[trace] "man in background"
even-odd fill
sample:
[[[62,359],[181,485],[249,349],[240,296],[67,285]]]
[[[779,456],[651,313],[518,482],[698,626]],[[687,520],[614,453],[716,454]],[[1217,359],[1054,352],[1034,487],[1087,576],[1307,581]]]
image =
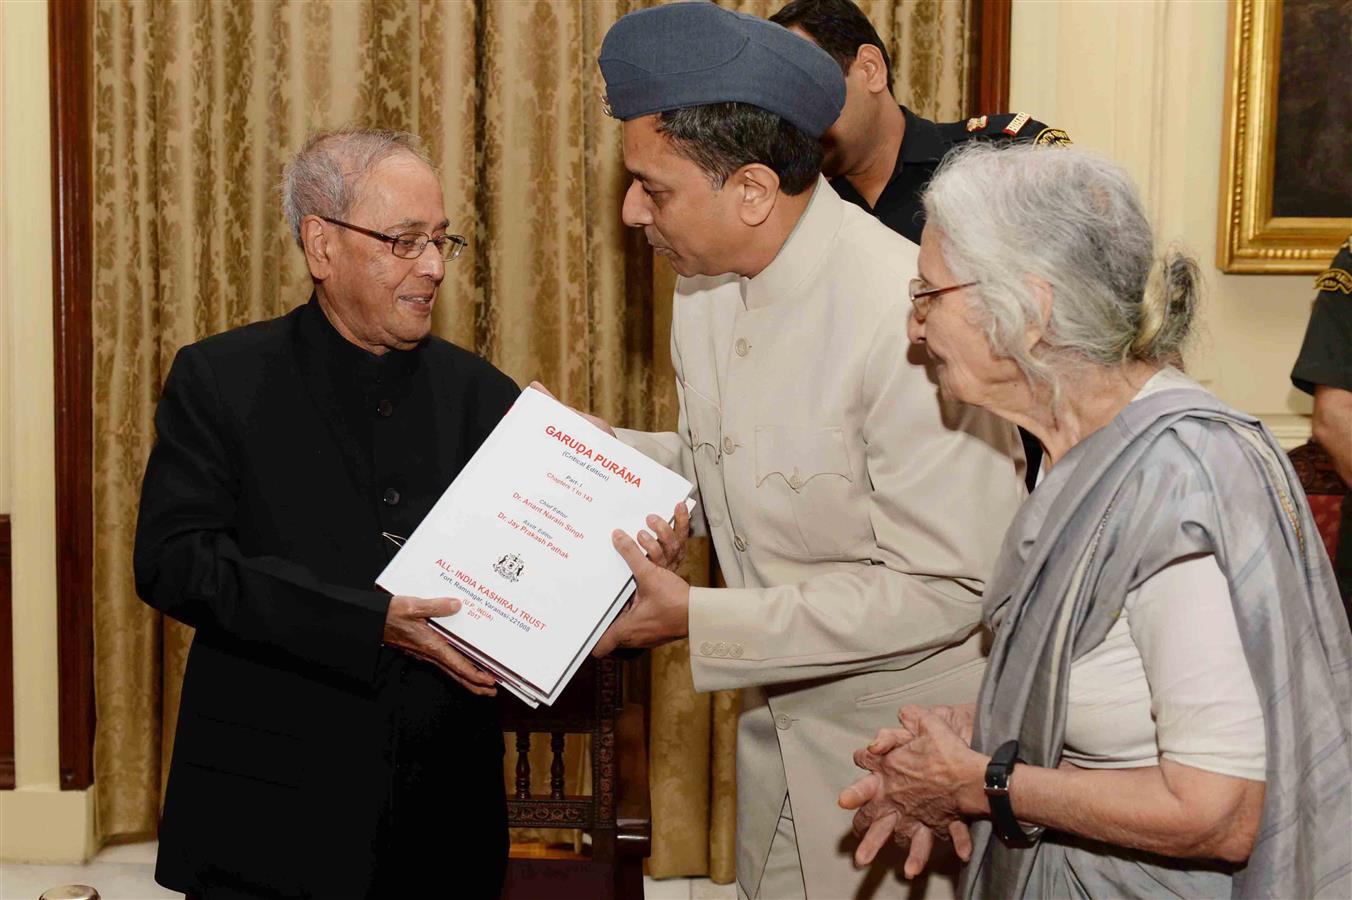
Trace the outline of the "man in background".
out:
[[[1329,269],[1316,279],[1315,287],[1318,291],[1302,347],[1291,374],[1293,385],[1314,397],[1313,438],[1328,454],[1344,484],[1352,488],[1352,237],[1348,238],[1335,257]],[[1352,616],[1352,493],[1343,500],[1338,548],[1333,563],[1344,602]]]
[[[439,180],[411,134],[348,129],[312,137],[286,169],[284,211],[314,281],[311,299],[282,317],[219,334],[181,349],[168,373],[156,414],[157,438],[144,479],[135,548],[137,591],[149,605],[197,629],[189,655],[160,834],[156,881],[205,900],[266,897],[375,898],[427,896],[498,897],[509,847],[494,680],[452,649],[426,620],[456,612],[458,600],[391,597],[373,585],[396,548],[384,535],[409,535],[519,394],[514,383],[485,360],[428,334],[439,283],[465,241],[449,232]]]
[[[919,354],[909,353],[907,283],[915,274],[917,248],[839,197],[820,176],[821,134],[835,121],[846,98],[841,69],[819,48],[772,23],[701,2],[656,7],[625,16],[607,33],[599,58],[611,114],[623,122],[624,161],[633,179],[621,213],[678,272],[671,341],[681,415],[675,433],[617,432],[621,438],[698,485],[697,525],[710,533],[728,588],[695,588],[644,558],[640,548],[621,535],[616,544],[637,575],[636,598],[597,645],[598,654],[620,647],[649,647],[688,636],[694,685],[700,691],[739,689],[737,875],[740,895],[752,898],[906,896],[910,887],[893,871],[899,853],[862,872],[853,868],[851,822],[835,803],[840,790],[857,777],[849,756],[862,737],[876,734],[877,714],[908,702],[958,703],[972,700],[984,667],[978,631],[981,588],[1024,491],[1016,476],[1014,429],[980,410],[943,403]]]
[[[821,138],[824,151],[822,168],[836,192],[918,246],[924,225],[923,192],[945,155],[969,141],[1027,141],[1047,145],[1071,143],[1066,132],[1046,126],[1023,113],[981,115],[962,121],[940,124],[922,117],[894,100],[891,90],[891,57],[870,21],[852,0],[792,0],[770,19],[818,44],[837,62],[846,80],[846,100],[842,114]],[[1027,461],[1026,482],[1030,491],[1035,483],[1042,455],[1041,446],[1026,432],[1021,432]]]

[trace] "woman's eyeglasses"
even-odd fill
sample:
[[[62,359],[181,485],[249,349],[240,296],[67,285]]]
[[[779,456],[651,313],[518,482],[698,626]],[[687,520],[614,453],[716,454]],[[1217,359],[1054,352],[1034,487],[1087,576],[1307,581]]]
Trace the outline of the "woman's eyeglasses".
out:
[[[980,282],[971,282],[943,287],[927,287],[927,282],[921,278],[914,278],[908,282],[908,295],[913,305],[914,315],[917,322],[923,322],[926,318],[934,301],[939,297],[947,293],[976,285]]]

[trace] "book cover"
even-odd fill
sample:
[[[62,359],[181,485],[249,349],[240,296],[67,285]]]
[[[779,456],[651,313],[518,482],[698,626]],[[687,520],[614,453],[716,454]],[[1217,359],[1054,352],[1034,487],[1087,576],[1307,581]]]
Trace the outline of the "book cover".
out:
[[[434,621],[456,646],[526,702],[552,702],[632,592],[632,574],[611,543],[611,533],[617,528],[632,536],[644,528],[650,513],[669,519],[677,504],[686,501],[693,485],[598,428],[540,391],[525,391],[378,578],[376,584],[393,594],[425,597],[450,596],[462,601],[458,613]]]

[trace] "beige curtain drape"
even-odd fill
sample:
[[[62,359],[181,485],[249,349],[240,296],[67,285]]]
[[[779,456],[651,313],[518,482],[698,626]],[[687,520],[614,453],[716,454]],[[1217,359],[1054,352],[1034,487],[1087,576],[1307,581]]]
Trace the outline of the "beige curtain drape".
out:
[[[186,343],[245,322],[278,315],[309,297],[309,278],[281,218],[277,187],[282,166],[312,129],[350,121],[420,133],[441,170],[450,221],[471,238],[471,251],[449,268],[436,313],[436,333],[484,355],[522,383],[539,378],[567,402],[634,428],[670,428],[676,419],[668,347],[672,275],[624,230],[618,215],[625,184],[618,124],[602,115],[596,55],[605,30],[622,14],[654,0],[229,0],[99,0],[95,5],[94,309],[96,798],[98,831],[105,840],[150,834],[156,825],[190,632],[137,601],[131,571],[131,550],[141,475],[153,438],[153,408],[173,354]],[[654,875],[707,874],[724,883],[733,877],[735,698],[694,694],[682,643],[654,652],[651,665],[651,777],[655,835],[650,869]],[[921,112],[956,118],[961,110],[967,64],[966,2],[876,0],[862,4],[893,51],[897,95]],[[587,754],[572,748],[568,761],[570,791],[587,782]],[[756,0],[723,5],[765,16],[782,4]],[[549,771],[543,756],[532,769]]]

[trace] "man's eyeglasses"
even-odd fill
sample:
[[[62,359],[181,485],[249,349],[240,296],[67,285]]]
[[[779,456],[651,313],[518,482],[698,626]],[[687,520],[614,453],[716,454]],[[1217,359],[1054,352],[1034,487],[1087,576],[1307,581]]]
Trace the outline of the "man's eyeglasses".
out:
[[[398,257],[406,259],[415,259],[421,256],[426,247],[430,243],[435,245],[440,255],[448,262],[456,259],[467,245],[467,241],[462,235],[448,234],[433,238],[424,232],[407,232],[396,235],[390,235],[325,216],[318,216],[323,220],[390,244],[392,253]]]
[[[908,282],[908,295],[913,305],[914,315],[917,322],[923,322],[926,318],[934,301],[939,297],[947,293],[976,285],[980,282],[971,282],[943,287],[926,287],[927,283],[924,279],[914,278]]]

